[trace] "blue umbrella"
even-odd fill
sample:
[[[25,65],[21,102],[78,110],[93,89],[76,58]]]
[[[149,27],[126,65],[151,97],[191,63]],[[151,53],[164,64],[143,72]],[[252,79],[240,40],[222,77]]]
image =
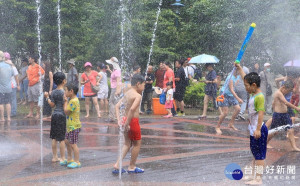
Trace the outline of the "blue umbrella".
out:
[[[204,54],[202,54],[197,56],[190,58],[192,59],[188,62],[191,63],[200,63],[198,64],[203,63],[218,63],[219,61],[220,60],[216,57],[211,55]]]
[[[300,60],[290,60],[292,61],[288,61],[284,66],[285,67],[300,67]]]

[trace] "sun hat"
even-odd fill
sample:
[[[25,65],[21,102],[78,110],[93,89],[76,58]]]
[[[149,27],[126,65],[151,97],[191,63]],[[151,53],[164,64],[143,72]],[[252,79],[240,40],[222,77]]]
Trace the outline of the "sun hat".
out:
[[[85,67],[89,66],[92,67],[92,64],[90,62],[86,62],[84,66]]]
[[[5,59],[10,60],[11,58],[10,54],[8,52],[4,52],[4,55]]]
[[[75,66],[75,60],[74,59],[70,59],[70,60],[66,62],[69,64],[71,64]]]
[[[121,70],[120,69],[118,62],[119,63],[117,58],[115,57],[110,58],[112,59],[106,60],[107,63],[113,65],[113,68],[117,70]]]
[[[265,62],[264,67],[266,67],[270,66],[270,63],[266,63]]]

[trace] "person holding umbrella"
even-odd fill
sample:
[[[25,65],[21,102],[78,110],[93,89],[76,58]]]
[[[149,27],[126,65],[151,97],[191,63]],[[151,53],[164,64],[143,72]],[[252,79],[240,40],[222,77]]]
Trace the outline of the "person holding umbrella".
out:
[[[205,65],[206,69],[209,71],[207,75],[205,77],[206,80],[204,82],[206,83],[205,88],[204,104],[203,111],[202,115],[199,118],[199,120],[206,119],[207,115],[207,113],[208,101],[211,100],[214,104],[215,108],[217,108],[216,102],[217,92],[217,76],[216,72],[213,68],[213,64],[209,63]],[[222,115],[222,112],[220,108],[219,109],[219,110]]]

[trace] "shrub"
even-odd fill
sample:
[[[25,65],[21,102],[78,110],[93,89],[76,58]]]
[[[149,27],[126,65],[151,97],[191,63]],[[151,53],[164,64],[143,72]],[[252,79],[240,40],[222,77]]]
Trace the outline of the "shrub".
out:
[[[190,82],[190,84],[186,89],[184,100],[185,104],[187,105],[191,105],[193,107],[203,107],[203,100],[205,95],[204,91],[205,85],[205,83],[201,82]]]

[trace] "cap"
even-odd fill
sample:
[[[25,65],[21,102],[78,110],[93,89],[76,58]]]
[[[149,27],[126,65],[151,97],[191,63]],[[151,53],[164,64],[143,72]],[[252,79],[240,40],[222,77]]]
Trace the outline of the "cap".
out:
[[[84,66],[85,67],[89,66],[92,67],[92,64],[90,62],[86,62]]]
[[[264,67],[266,67],[270,66],[270,63],[266,63],[265,62]]]

